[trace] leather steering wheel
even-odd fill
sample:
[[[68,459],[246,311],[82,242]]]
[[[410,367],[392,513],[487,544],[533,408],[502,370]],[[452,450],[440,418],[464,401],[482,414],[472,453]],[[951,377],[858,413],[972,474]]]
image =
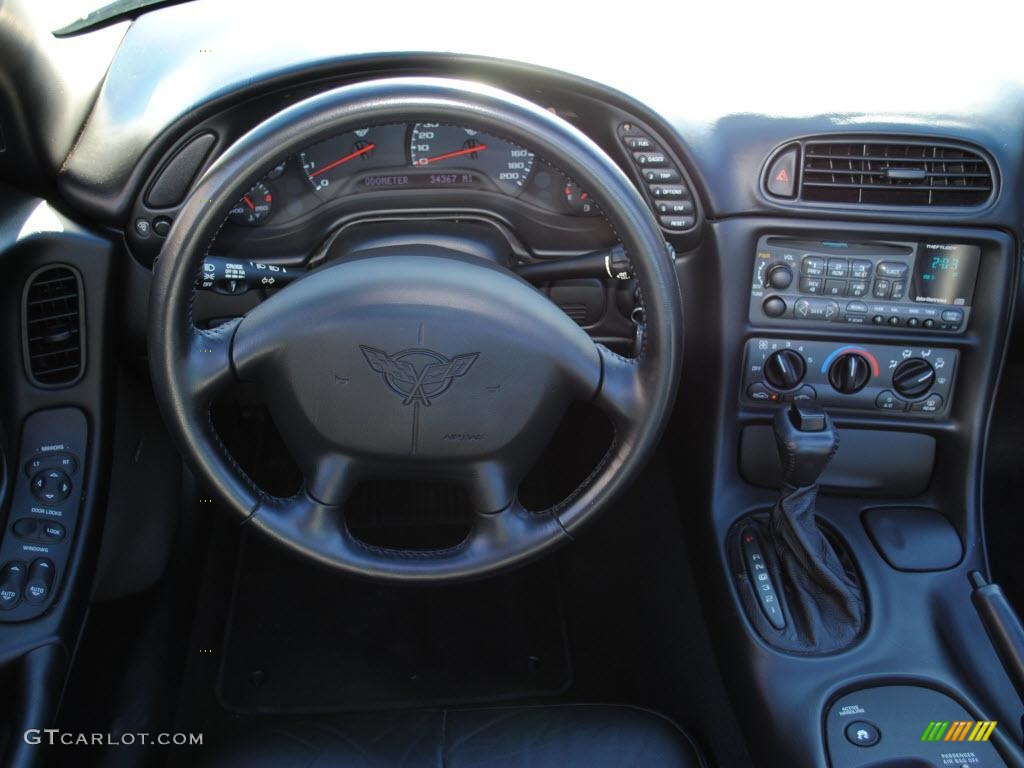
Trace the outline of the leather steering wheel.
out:
[[[275,115],[236,141],[207,171],[187,199],[168,236],[155,269],[150,299],[149,360],[157,399],[173,439],[198,476],[235,513],[291,550],[342,570],[376,579],[425,582],[465,579],[512,568],[568,540],[633,481],[655,447],[673,406],[679,376],[682,334],[681,300],[671,258],[653,215],[629,179],[597,145],[562,119],[520,98],[489,87],[448,79],[392,78],[346,86],[311,97]],[[372,257],[329,263],[272,295],[243,318],[206,331],[194,327],[192,309],[201,262],[234,201],[280,161],[323,139],[362,127],[411,119],[472,126],[531,149],[592,193],[628,253],[639,283],[645,315],[636,358],[621,357],[598,343],[536,289],[503,267],[426,246],[409,246]],[[360,477],[411,475],[461,484],[476,510],[470,533],[460,545],[432,551],[395,550],[370,545],[354,537],[345,524],[345,499]],[[304,478],[304,488],[291,498],[271,497],[244,473],[220,441],[209,414],[213,396],[237,380],[255,383]],[[568,405],[575,400],[591,401],[608,414],[615,430],[612,446],[588,479],[565,500],[545,512],[528,512],[517,500],[517,487],[548,443]]]

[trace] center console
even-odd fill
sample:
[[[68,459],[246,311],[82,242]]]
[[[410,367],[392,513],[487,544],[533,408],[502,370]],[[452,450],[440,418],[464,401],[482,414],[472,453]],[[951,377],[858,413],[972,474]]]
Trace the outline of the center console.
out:
[[[687,351],[686,369],[708,372],[683,384],[682,401],[708,404],[698,410],[706,421],[686,422],[687,444],[706,446],[699,455],[686,451],[688,493],[708,508],[706,537],[718,549],[693,553],[707,577],[706,606],[717,625],[723,667],[745,732],[767,765],[917,766],[1018,764],[1021,703],[972,603],[970,572],[987,571],[981,525],[980,478],[989,414],[1007,337],[1019,256],[1013,239],[997,229],[829,220],[738,216],[716,221],[709,252],[678,267],[687,319],[702,335]],[[779,413],[822,409],[835,426],[838,448],[814,489],[793,488],[792,438],[780,442]],[[921,740],[931,721],[998,722],[987,742],[957,744]],[[845,609],[823,611],[820,621],[810,621],[823,596]],[[863,594],[863,623],[855,610],[852,584]],[[686,289],[715,284],[715,291]]]

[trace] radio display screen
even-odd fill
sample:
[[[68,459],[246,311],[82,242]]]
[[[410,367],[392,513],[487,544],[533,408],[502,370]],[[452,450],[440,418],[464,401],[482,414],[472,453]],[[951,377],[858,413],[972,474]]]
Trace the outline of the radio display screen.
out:
[[[980,261],[980,246],[923,243],[918,254],[914,274],[914,301],[921,303],[949,304],[959,306],[970,306]]]

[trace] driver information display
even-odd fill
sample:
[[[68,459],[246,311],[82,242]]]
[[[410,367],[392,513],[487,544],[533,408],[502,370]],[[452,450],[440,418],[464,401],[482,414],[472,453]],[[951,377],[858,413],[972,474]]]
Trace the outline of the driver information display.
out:
[[[922,243],[917,259],[914,284],[915,291],[914,298],[915,302],[946,304],[961,306],[970,305],[980,260],[980,247],[971,245]]]

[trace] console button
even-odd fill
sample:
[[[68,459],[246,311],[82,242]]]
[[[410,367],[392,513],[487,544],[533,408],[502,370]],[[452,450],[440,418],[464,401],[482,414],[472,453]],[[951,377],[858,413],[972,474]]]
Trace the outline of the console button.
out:
[[[680,181],[680,175],[679,171],[673,168],[645,168],[643,171],[643,176],[646,181],[652,183],[674,183]]]
[[[781,297],[775,296],[770,296],[765,299],[762,304],[762,308],[765,314],[770,317],[781,317],[785,312],[787,307],[786,303]]]
[[[893,392],[886,390],[879,394],[876,400],[875,407],[882,410],[903,411],[907,409],[907,402],[896,396]]]
[[[13,534],[19,538],[33,540],[38,538],[39,534],[41,521],[37,518],[24,517],[17,520],[12,527]]]
[[[846,737],[849,742],[857,746],[864,747],[869,747],[873,746],[879,742],[881,738],[881,734],[878,728],[867,721],[859,720],[848,724],[844,732]]]
[[[800,293],[819,294],[822,292],[824,282],[822,278],[814,277],[801,277],[799,284]]]
[[[832,320],[838,318],[840,311],[839,303],[831,300],[813,298],[809,299],[801,298],[796,301],[794,305],[794,313],[797,318],[811,320]]]
[[[906,282],[902,280],[893,280],[890,295],[890,299],[896,301],[901,300],[904,298],[906,291]]]
[[[907,264],[899,262],[880,262],[876,267],[876,274],[880,277],[894,279],[904,279],[907,275],[909,268]]]
[[[891,281],[886,279],[876,279],[873,286],[872,295],[876,298],[888,298],[891,288]]]
[[[855,259],[850,262],[850,277],[857,280],[866,280],[870,279],[870,274],[872,266],[872,262],[868,260]]]
[[[694,213],[694,206],[692,200],[661,200],[656,203],[656,208],[659,214],[685,215]]]
[[[58,468],[70,475],[75,473],[77,469],[77,458],[70,453],[62,452],[39,454],[31,458],[25,465],[25,473],[30,476],[43,469],[50,468]]]
[[[33,561],[28,570],[28,577],[24,592],[26,601],[37,605],[45,602],[51,593],[54,577],[54,565],[49,559],[40,558]]]
[[[646,135],[634,134],[622,136],[622,143],[629,149],[639,151],[645,151],[657,148],[652,139]]]
[[[71,494],[72,486],[70,479],[66,473],[59,469],[49,469],[38,472],[32,479],[31,484],[32,492],[36,499],[45,504],[52,505],[59,504],[68,498]]]
[[[786,624],[770,573],[762,551],[759,539],[753,528],[744,528],[741,534],[741,546],[744,559],[752,586],[757,595],[762,612],[774,628],[780,630],[784,628]]]
[[[659,221],[662,227],[672,230],[684,230],[693,227],[696,219],[692,216],[660,216]]]
[[[827,277],[846,278],[849,274],[849,261],[845,259],[839,259],[829,258],[827,264]]]
[[[665,154],[659,151],[653,151],[639,152],[632,152],[634,161],[641,166],[662,166],[667,164],[668,160]]]
[[[963,318],[963,314],[962,310],[956,309],[949,309],[941,311],[941,320],[945,323],[958,324],[962,322]]]
[[[825,295],[834,296],[843,296],[846,294],[847,286],[847,282],[844,280],[829,279],[825,281],[824,292]]]
[[[0,571],[0,610],[9,610],[15,607],[20,600],[27,580],[27,569],[24,563],[16,561],[6,563]]]
[[[939,395],[933,393],[923,400],[916,402],[910,404],[910,411],[915,412],[935,413],[939,411],[943,404],[943,398]]]
[[[776,402],[780,400],[780,394],[770,389],[764,384],[760,382],[755,382],[748,387],[747,394],[753,400],[761,402]]]
[[[804,275],[810,277],[824,277],[826,269],[826,259],[814,256],[806,256],[802,261],[802,265],[801,270]]]
[[[661,185],[655,184],[649,186],[650,192],[653,197],[661,199],[662,198],[676,199],[681,198],[689,199],[690,195],[689,191],[685,186],[679,185]]]

